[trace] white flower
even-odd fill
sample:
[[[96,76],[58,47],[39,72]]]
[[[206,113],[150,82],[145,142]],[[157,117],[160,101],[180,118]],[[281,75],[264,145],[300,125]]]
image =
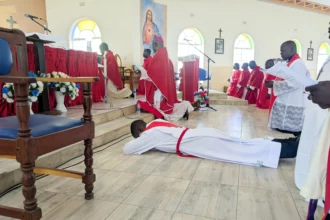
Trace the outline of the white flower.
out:
[[[73,89],[73,88],[70,84],[68,87],[69,91],[72,91]]]
[[[47,73],[47,78],[51,78],[51,74]]]
[[[55,87],[59,87],[59,83],[57,83],[56,82]]]
[[[42,93],[42,92],[44,88],[43,87],[39,87],[38,90],[39,94]]]
[[[13,103],[15,101],[11,98],[7,98],[6,101],[9,103]]]
[[[64,93],[66,92],[66,88],[65,87],[61,87],[60,90],[63,94]]]
[[[77,87],[75,90],[76,93],[79,93],[79,89]]]
[[[36,102],[37,101],[37,97],[36,96],[32,96],[31,99],[32,102]]]
[[[31,84],[32,88],[36,88],[37,86],[37,84],[35,83],[33,83]]]
[[[8,98],[7,94],[2,94],[3,98],[6,99]]]
[[[70,83],[69,82],[65,82],[65,85],[70,85]]]
[[[76,98],[76,96],[71,96],[71,100],[75,100]]]
[[[37,81],[37,85],[40,87],[44,87],[44,85],[41,81]]]
[[[8,91],[7,95],[10,97],[14,96],[13,95],[11,91]]]

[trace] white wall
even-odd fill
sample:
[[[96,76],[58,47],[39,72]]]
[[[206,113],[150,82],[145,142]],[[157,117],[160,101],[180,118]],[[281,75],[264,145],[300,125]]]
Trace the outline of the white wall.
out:
[[[279,49],[282,42],[292,39],[298,39],[302,46],[302,53],[305,60],[311,39],[315,50],[314,61],[306,61],[306,65],[312,72],[316,72],[318,49],[322,42],[330,42],[328,38],[328,24],[330,16],[274,4],[256,0],[155,0],[168,5],[167,45],[171,59],[177,64],[177,42],[179,34],[184,28],[191,27],[199,29],[205,39],[205,52],[217,62],[211,68],[214,77],[212,84],[213,88],[220,89],[226,84],[225,80],[231,73],[231,68],[233,61],[233,47],[235,39],[242,33],[246,33],[252,36],[255,44],[255,59],[259,65],[264,66],[265,61],[270,58],[279,57]],[[58,0],[46,0],[47,14],[49,25],[54,35],[68,39],[71,26],[78,20],[82,18],[89,18],[98,23],[102,33],[102,40],[108,43],[114,52],[120,54],[126,66],[140,61],[141,57],[140,49],[140,0],[80,0],[87,4],[83,7],[79,6],[78,1]],[[223,30],[222,36],[225,40],[225,55],[214,54],[214,40],[219,34],[219,27]]]

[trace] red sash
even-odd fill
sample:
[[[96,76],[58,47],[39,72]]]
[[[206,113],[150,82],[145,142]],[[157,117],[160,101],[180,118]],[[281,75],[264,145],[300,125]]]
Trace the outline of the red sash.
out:
[[[154,121],[149,124],[145,130],[146,131],[156,127],[168,127],[183,128],[174,124],[167,122]],[[196,158],[198,158],[197,157],[190,155],[185,155],[181,153],[180,149],[180,145],[184,136],[189,129],[190,128],[185,128],[181,134],[180,135],[176,145],[176,154],[181,157]]]
[[[271,111],[277,97],[277,96],[274,95],[273,90],[272,91],[272,92],[270,100],[269,111],[269,116],[271,112]],[[287,64],[288,67],[290,67],[293,62],[301,58],[300,57],[298,54],[295,54],[290,60]],[[278,77],[274,80],[277,81],[282,81],[285,79],[279,78]]]

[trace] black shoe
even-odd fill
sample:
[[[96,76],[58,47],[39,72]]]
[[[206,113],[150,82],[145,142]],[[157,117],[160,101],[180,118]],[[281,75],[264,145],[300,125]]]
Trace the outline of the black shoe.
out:
[[[189,114],[188,110],[187,110],[184,115],[183,118],[185,120],[189,120]]]

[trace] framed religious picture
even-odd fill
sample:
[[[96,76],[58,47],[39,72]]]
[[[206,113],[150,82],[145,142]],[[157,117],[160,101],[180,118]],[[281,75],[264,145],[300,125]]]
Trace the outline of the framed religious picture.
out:
[[[309,61],[313,61],[314,51],[314,49],[312,48],[308,48],[307,55],[307,60]]]
[[[216,38],[215,41],[215,54],[224,54],[224,39]]]

